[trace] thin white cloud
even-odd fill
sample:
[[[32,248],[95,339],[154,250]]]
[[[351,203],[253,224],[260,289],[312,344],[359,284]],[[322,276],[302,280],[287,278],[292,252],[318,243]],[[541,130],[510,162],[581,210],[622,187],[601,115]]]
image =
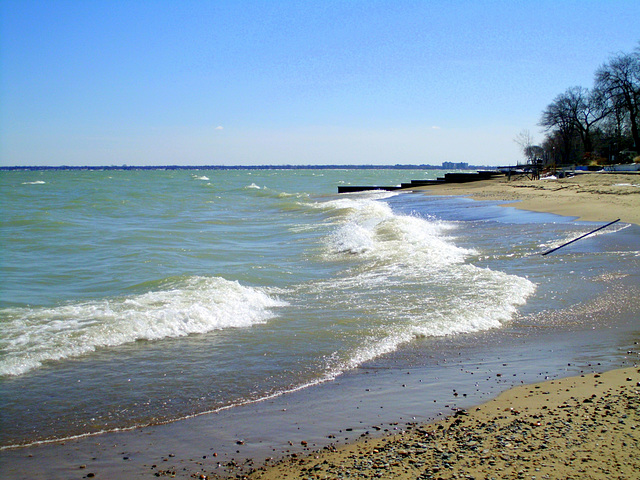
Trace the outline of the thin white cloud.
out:
[[[438,126],[437,125],[436,127],[435,125],[430,128],[436,130],[438,130],[442,128]]]
[[[222,126],[219,126],[215,127],[215,130],[222,130],[225,128]]]

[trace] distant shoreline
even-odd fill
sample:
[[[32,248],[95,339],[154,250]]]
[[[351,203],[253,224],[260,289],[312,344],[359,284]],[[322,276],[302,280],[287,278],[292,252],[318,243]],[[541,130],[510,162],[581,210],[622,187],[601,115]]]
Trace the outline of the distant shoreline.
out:
[[[0,171],[44,171],[87,170],[91,171],[114,170],[304,170],[313,169],[317,170],[336,169],[363,169],[396,170],[432,169],[443,170],[452,170],[451,168],[440,165],[430,165],[426,164],[416,165],[350,165],[345,165],[228,165],[155,165],[145,166],[121,165],[97,166],[0,166]],[[496,167],[470,165],[466,170],[487,169],[495,169]]]

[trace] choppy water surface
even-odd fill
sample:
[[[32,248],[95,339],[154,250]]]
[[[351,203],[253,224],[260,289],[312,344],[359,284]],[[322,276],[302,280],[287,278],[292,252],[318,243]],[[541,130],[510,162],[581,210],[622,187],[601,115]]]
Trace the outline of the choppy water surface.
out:
[[[401,193],[335,194],[338,184],[395,184],[413,179],[433,178],[441,172],[394,170],[271,170],[179,171],[90,171],[1,172],[2,201],[0,319],[0,409],[3,413],[0,446],[168,421],[249,402],[331,380],[370,361],[384,362],[385,356],[407,346],[414,348],[425,338],[461,335],[501,328],[539,311],[564,308],[600,291],[604,269],[617,275],[638,275],[638,227],[620,224],[545,258],[538,254],[594,228],[593,224],[572,222],[562,217],[518,211],[488,202]]]

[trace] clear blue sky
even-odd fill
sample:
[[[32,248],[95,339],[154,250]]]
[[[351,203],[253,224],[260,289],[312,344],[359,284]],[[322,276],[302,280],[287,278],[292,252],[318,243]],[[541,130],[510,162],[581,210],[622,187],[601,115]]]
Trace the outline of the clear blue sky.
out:
[[[591,87],[595,70],[615,52],[632,52],[640,39],[640,2],[636,0],[432,1],[319,0],[315,1],[181,1],[1,0],[0,5],[0,165],[305,164],[437,164],[447,161],[492,165],[511,163],[523,159],[513,137],[526,128],[541,142],[538,124],[541,111],[560,93],[575,85]]]

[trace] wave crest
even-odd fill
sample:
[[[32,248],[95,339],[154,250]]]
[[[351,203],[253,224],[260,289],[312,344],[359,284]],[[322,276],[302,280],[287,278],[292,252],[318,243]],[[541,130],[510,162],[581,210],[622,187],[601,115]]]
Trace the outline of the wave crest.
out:
[[[276,315],[270,309],[286,304],[257,289],[246,287],[236,282],[217,277],[189,277],[161,290],[128,297],[69,304],[51,308],[11,308],[0,311],[4,320],[0,326],[0,350],[3,354],[0,363],[0,375],[20,375],[40,366],[45,362],[83,355],[99,348],[113,347],[140,340],[157,340],[232,328],[241,328],[265,322]]]

